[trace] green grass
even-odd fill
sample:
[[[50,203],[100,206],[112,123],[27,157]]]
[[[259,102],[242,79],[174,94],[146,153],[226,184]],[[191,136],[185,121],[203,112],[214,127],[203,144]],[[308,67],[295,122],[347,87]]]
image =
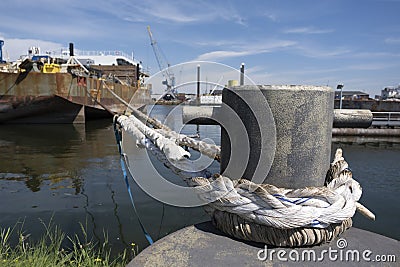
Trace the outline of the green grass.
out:
[[[80,239],[76,233],[74,236],[66,236],[59,227],[53,225],[51,221],[47,224],[41,221],[44,227],[44,233],[40,239],[35,242],[30,240],[29,235],[24,234],[23,227],[23,223],[18,223],[12,228],[0,229],[0,266],[30,267],[63,266],[83,266],[87,267],[94,266],[126,266],[130,259],[137,254],[137,248],[133,242],[130,249],[124,251],[116,257],[111,258],[111,248],[109,243],[107,234],[104,233],[104,241],[101,245],[88,239],[87,229],[80,223],[82,234]],[[11,241],[12,237],[17,237],[18,241],[13,246]],[[63,243],[68,243],[69,245],[63,247]]]

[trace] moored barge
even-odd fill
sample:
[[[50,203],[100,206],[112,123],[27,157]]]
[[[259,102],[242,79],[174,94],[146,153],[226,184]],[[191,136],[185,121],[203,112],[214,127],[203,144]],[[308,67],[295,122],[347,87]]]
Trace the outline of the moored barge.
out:
[[[103,56],[109,60],[114,60],[114,62],[104,65],[100,63],[99,56],[95,57],[97,62],[89,57],[85,58],[74,56],[73,46],[71,43],[68,59],[46,55],[40,55],[38,50],[34,52],[30,49],[30,56],[17,63],[3,63],[0,67],[0,123],[83,123],[88,120],[111,116],[116,113],[122,113],[127,107],[117,98],[119,97],[136,108],[140,108],[150,101],[150,91],[148,87],[143,86],[143,80],[146,75],[140,71],[140,64],[117,53],[113,55]]]

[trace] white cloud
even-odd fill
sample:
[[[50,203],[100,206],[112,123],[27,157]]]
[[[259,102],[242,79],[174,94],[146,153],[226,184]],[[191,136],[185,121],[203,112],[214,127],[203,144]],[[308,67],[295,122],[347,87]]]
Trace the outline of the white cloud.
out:
[[[392,64],[384,63],[362,63],[364,64],[353,65],[347,66],[346,69],[351,70],[371,71],[372,71],[395,68],[400,66],[400,63],[390,63]]]
[[[171,5],[171,3],[163,1],[159,2],[155,3],[157,4],[152,4],[143,8],[141,11],[153,17],[157,18],[161,20],[176,22],[181,23],[185,23],[197,21],[199,17],[193,14],[190,14],[190,12],[186,12],[183,10],[181,10],[179,5]]]
[[[397,45],[400,44],[400,37],[395,38],[391,37],[390,38],[386,38],[385,41],[386,45],[387,44]]]
[[[116,6],[110,10],[105,10],[103,11],[108,12],[125,20],[135,22],[141,22],[145,21],[150,22],[169,22],[181,24],[188,23],[195,23],[210,22],[218,20],[232,21],[235,23],[246,26],[246,19],[231,5],[224,5],[208,1],[174,1],[153,0],[149,1],[142,1],[139,3],[128,1],[123,1],[120,6]]]
[[[32,1],[25,3],[10,5],[9,12],[3,12],[0,18],[0,22],[3,31],[8,33],[7,37],[22,37],[44,39],[69,39],[87,37],[96,37],[105,35],[105,31],[101,30],[109,25],[101,25],[101,16],[97,17],[95,12],[99,11],[94,8],[92,13],[88,12],[83,2],[77,6],[77,1],[47,1],[41,0],[39,1]]]
[[[287,34],[324,34],[334,32],[334,30],[330,29],[319,29],[312,27],[300,27],[298,28],[293,28],[284,30],[283,32]]]
[[[374,58],[381,58],[385,57],[387,58],[400,57],[400,53],[395,54],[397,53],[379,52],[358,52],[360,53],[355,53],[351,55],[352,57],[357,58],[365,58],[369,59]]]
[[[310,46],[300,45],[296,47],[300,52],[300,54],[307,57],[316,58],[327,58],[334,57],[343,56],[352,52],[351,49],[338,47],[332,48],[325,47],[323,48],[312,46]]]
[[[205,40],[207,41],[202,40],[200,41],[192,40],[189,44],[185,38],[185,40],[178,41],[180,40],[174,40],[180,43],[182,43],[196,46],[211,47],[231,47],[236,45],[242,43],[241,41],[237,40]]]
[[[215,60],[215,61],[227,58],[237,57],[258,54],[266,52],[266,51],[255,50],[253,51],[223,51],[219,50],[221,51],[216,51],[205,53],[199,56],[198,56],[196,60],[205,60],[203,61],[211,60]]]
[[[40,47],[41,52],[50,51],[54,51],[66,46],[58,43],[41,40],[31,39],[10,39],[4,38],[5,43],[3,49],[3,58],[7,60],[13,61],[17,59],[22,55],[26,55],[29,48],[33,46]]]
[[[281,49],[289,47],[295,45],[296,43],[292,41],[282,40],[260,40],[252,43],[257,43],[260,45],[254,45],[242,44],[240,43],[231,45],[230,50],[218,50],[210,52],[205,53],[198,56],[195,60],[219,60],[229,58],[237,57],[254,55],[272,52]]]
[[[264,72],[265,71],[265,67],[263,66],[255,65],[257,66],[253,66],[249,68],[245,68],[247,69],[245,70],[247,75],[256,74],[260,72]]]
[[[273,22],[277,22],[278,20],[278,18],[276,14],[268,13],[267,13],[263,15]]]

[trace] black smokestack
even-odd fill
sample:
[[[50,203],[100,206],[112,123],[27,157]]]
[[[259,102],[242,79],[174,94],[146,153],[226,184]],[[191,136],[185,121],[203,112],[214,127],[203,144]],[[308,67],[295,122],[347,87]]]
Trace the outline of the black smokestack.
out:
[[[140,80],[140,65],[141,64],[137,63],[136,68],[136,81]]]
[[[74,56],[74,44],[73,43],[69,43],[69,52],[70,56]]]

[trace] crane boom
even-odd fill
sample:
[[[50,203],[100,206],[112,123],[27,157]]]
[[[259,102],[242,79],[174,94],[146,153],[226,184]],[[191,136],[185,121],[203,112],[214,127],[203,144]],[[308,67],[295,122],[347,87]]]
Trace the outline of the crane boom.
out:
[[[170,65],[166,59],[165,55],[162,52],[158,45],[156,40],[155,40],[151,31],[150,26],[147,26],[147,29],[151,43],[152,48],[154,53],[160,70],[162,74],[165,79],[162,83],[167,86],[166,93],[172,94],[174,98],[175,97],[176,89],[174,88],[175,86],[175,78],[173,72],[169,69]]]

